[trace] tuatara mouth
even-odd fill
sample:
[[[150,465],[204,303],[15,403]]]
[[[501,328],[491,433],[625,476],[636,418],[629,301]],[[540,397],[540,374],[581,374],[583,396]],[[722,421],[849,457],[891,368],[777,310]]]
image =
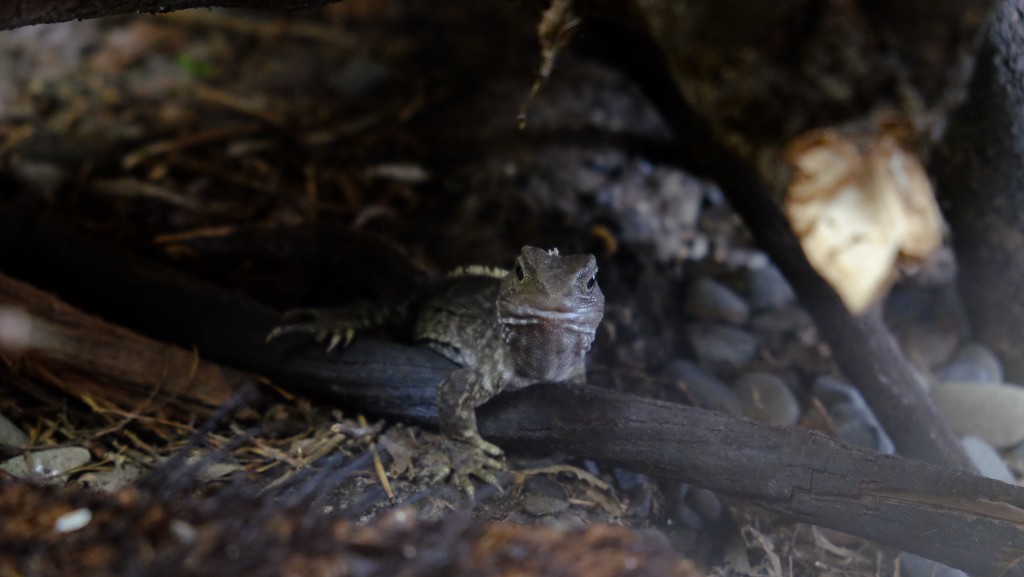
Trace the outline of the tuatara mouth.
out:
[[[603,315],[603,307],[582,307],[571,310],[556,310],[539,308],[504,301],[499,303],[498,322],[504,325],[552,324],[579,333],[593,334]]]

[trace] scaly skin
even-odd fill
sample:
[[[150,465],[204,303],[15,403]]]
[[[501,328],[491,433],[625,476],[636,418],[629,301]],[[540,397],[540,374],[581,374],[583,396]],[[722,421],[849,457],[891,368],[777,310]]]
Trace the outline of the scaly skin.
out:
[[[299,311],[300,315],[313,317],[310,321],[289,324],[276,328],[268,338],[291,332],[316,333],[319,340],[331,335],[332,346],[341,340],[349,341],[354,331],[396,319],[408,311],[417,310],[414,338],[464,367],[453,371],[438,387],[437,399],[441,428],[455,481],[472,495],[471,475],[498,486],[493,470],[501,470],[501,449],[479,437],[474,409],[503,390],[513,390],[539,383],[584,379],[584,356],[589,351],[604,309],[604,297],[596,281],[596,259],[591,255],[560,255],[556,252],[524,246],[514,266],[499,282],[496,270],[470,266],[441,282],[421,298],[418,308],[407,304],[386,307],[364,303],[332,311]]]

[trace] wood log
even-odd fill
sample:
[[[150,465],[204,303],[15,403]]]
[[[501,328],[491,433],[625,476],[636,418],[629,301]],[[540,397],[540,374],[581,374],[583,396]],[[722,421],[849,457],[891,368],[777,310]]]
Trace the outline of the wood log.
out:
[[[226,402],[242,383],[254,381],[255,376],[200,360],[196,351],[166,345],[84,313],[29,285],[0,274],[0,361],[6,364],[11,373],[29,380],[42,380],[101,411],[110,410],[111,420],[145,417],[153,414],[170,412],[183,422],[189,422],[195,417],[208,418],[216,407]]]
[[[191,8],[206,7],[223,7],[290,10],[307,9],[336,2],[341,0],[10,0],[0,4],[0,31],[25,26],[139,13],[162,13]]]
[[[1024,172],[1020,160],[1024,152],[1024,56],[1020,42],[1024,29],[1020,15],[1024,9],[1024,0],[1006,0],[998,14],[981,53],[976,75],[972,82],[967,103],[953,116],[948,130],[930,165],[949,222],[960,271],[960,287],[972,326],[982,340],[1000,354],[1008,377],[1015,382],[1024,382],[1024,357],[1019,353],[1024,336],[1024,303],[1019,296],[1024,283]]]
[[[957,470],[870,452],[812,432],[774,427],[711,412],[591,387],[543,385],[499,397],[480,410],[480,428],[485,437],[506,446],[544,452],[561,451],[655,475],[664,475],[720,492],[804,521],[836,529],[932,558],[977,575],[1024,575],[1024,489]],[[436,424],[435,386],[454,366],[432,351],[361,337],[343,353],[325,354],[319,346],[296,337],[265,344],[262,338],[278,319],[276,311],[171,270],[70,236],[58,223],[44,218],[34,223],[22,217],[20,244],[12,250],[10,231],[19,227],[0,227],[0,267],[28,276],[93,310],[99,310],[163,338],[196,345],[202,356],[272,377],[280,385],[299,387],[326,400],[412,422]]]

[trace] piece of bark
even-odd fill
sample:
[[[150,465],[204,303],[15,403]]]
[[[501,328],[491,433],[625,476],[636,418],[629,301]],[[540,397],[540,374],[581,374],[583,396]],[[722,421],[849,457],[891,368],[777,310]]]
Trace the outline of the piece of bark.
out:
[[[242,383],[255,380],[254,376],[199,360],[197,352],[166,345],[84,313],[29,285],[0,274],[0,359],[12,374],[28,379],[46,382],[73,397],[101,408],[113,409],[112,419],[119,420],[126,415],[146,416],[152,413],[170,411],[187,423],[191,415],[208,418],[216,407],[226,402]]]
[[[752,166],[717,138],[712,129],[681,98],[658,50],[640,37],[617,27],[607,27],[594,22],[605,45],[622,47],[607,55],[636,80],[677,136],[679,163],[715,181],[744,221],[756,241],[783,273],[809,313],[843,373],[861,392],[903,456],[952,467],[973,469],[959,441],[935,406],[896,341],[876,311],[860,316],[851,315],[834,291],[811,267],[771,193]]]
[[[8,0],[0,4],[0,31],[30,25],[61,22],[137,13],[162,13],[191,8],[206,7],[223,7],[290,10],[305,9],[333,3],[341,0]]]
[[[702,410],[589,387],[543,385],[499,397],[479,411],[482,434],[501,444],[539,451],[563,451],[652,474],[669,476],[745,500],[808,522],[843,531],[923,555],[979,575],[1024,575],[1017,559],[1024,559],[1024,489],[943,467],[882,455],[846,445],[819,434],[768,426]],[[0,265],[67,293],[68,298],[164,338],[195,343],[201,355],[273,377],[280,385],[295,386],[347,406],[413,422],[436,423],[435,387],[455,366],[432,351],[361,337],[345,353],[324,354],[321,346],[295,335],[266,344],[262,338],[278,319],[275,311],[169,269],[74,238],[55,222],[45,218],[35,223],[21,215],[22,239],[12,254],[9,231],[0,221]],[[1,221],[16,211],[0,212]]]
[[[1006,0],[998,14],[982,51],[966,105],[954,115],[942,144],[936,152],[930,166],[950,225],[960,273],[960,287],[972,326],[979,337],[1000,355],[1007,376],[1013,382],[1024,382],[1024,356],[1020,352],[1024,336],[1024,301],[1019,297],[1024,281],[1024,167],[1020,162],[1024,154],[1024,51],[1022,47],[1024,0]]]

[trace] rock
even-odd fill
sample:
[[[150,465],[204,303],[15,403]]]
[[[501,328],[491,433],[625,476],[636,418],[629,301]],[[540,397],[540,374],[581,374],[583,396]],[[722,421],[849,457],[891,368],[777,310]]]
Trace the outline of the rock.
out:
[[[749,364],[757,355],[759,344],[758,338],[744,330],[734,327],[713,323],[695,323],[688,326],[687,333],[701,367],[714,372],[721,371],[728,371],[733,372]]]
[[[129,463],[114,468],[88,472],[76,477],[75,482],[80,486],[109,493],[116,492],[138,478],[143,475],[143,470],[139,467]]]
[[[904,577],[969,577],[964,572],[913,554],[902,552],[899,557],[900,563],[900,575]]]
[[[753,419],[777,425],[791,426],[796,424],[800,416],[800,409],[799,404],[794,394],[782,379],[772,374],[763,372],[754,372],[743,375],[734,385],[734,389],[743,409],[743,414]]]
[[[935,367],[949,359],[959,344],[959,336],[952,326],[942,323],[933,323],[929,326],[916,323],[909,326],[903,333],[902,343],[907,356],[920,367]]]
[[[740,415],[742,411],[739,401],[734,392],[718,379],[702,370],[699,366],[689,360],[674,360],[669,363],[662,372],[662,376],[675,381],[679,389],[691,399],[695,406],[715,411],[736,415]]]
[[[1006,456],[1006,460],[1011,469],[1024,477],[1024,442],[1014,447]]]
[[[706,524],[714,524],[721,520],[723,513],[723,505],[715,493],[709,490],[696,487],[692,487],[686,496],[686,504],[696,512]]]
[[[26,457],[21,455],[0,463],[0,469],[5,471],[16,477],[39,479],[45,481],[57,481],[69,471],[85,465],[91,461],[91,455],[87,449],[80,447],[62,447],[31,452],[30,457],[31,461],[26,461]]]
[[[821,375],[815,381],[812,387],[812,392],[826,408],[838,403],[850,401],[855,396],[859,396],[859,392],[852,386],[831,375]]]
[[[895,446],[859,392],[852,386],[829,375],[824,375],[815,380],[813,392],[826,408],[832,420],[836,437],[845,442],[869,448],[885,454],[895,454]]]
[[[774,335],[791,332],[813,326],[813,322],[809,315],[800,307],[792,305],[756,313],[751,322],[751,326],[758,332]]]
[[[1000,361],[990,349],[980,343],[969,343],[962,346],[956,353],[949,363],[939,370],[937,376],[940,382],[952,382],[1001,383],[1003,379],[1003,371]]]
[[[895,454],[895,446],[884,430],[873,413],[864,403],[847,402],[837,404],[828,410],[833,422],[836,437],[847,443],[871,449],[884,454]]]
[[[354,55],[346,64],[329,76],[328,81],[330,85],[338,94],[348,97],[365,96],[385,83],[391,76],[390,69],[384,64],[365,55]]]
[[[785,307],[795,302],[795,295],[788,282],[777,268],[769,261],[764,266],[747,268],[747,280],[749,288],[750,305],[756,311],[776,309]]]
[[[537,495],[527,495],[522,502],[523,511],[531,516],[544,517],[563,512],[569,508],[569,503],[563,500]]]
[[[946,417],[954,431],[963,436],[977,436],[1000,450],[1014,446],[1024,440],[1024,388],[1015,385],[1001,384],[980,385],[976,383],[941,383],[932,390],[933,398],[938,408]]]
[[[0,444],[5,444],[17,447],[24,447],[28,445],[29,441],[29,436],[8,419],[4,415],[0,414]]]
[[[982,439],[969,436],[961,440],[967,454],[975,466],[983,476],[1012,484],[1015,483],[1015,479],[1008,466],[996,450]]]
[[[693,318],[710,321],[722,321],[734,324],[744,324],[749,317],[750,309],[746,302],[730,288],[708,277],[701,277],[689,286],[684,299],[684,312]]]

